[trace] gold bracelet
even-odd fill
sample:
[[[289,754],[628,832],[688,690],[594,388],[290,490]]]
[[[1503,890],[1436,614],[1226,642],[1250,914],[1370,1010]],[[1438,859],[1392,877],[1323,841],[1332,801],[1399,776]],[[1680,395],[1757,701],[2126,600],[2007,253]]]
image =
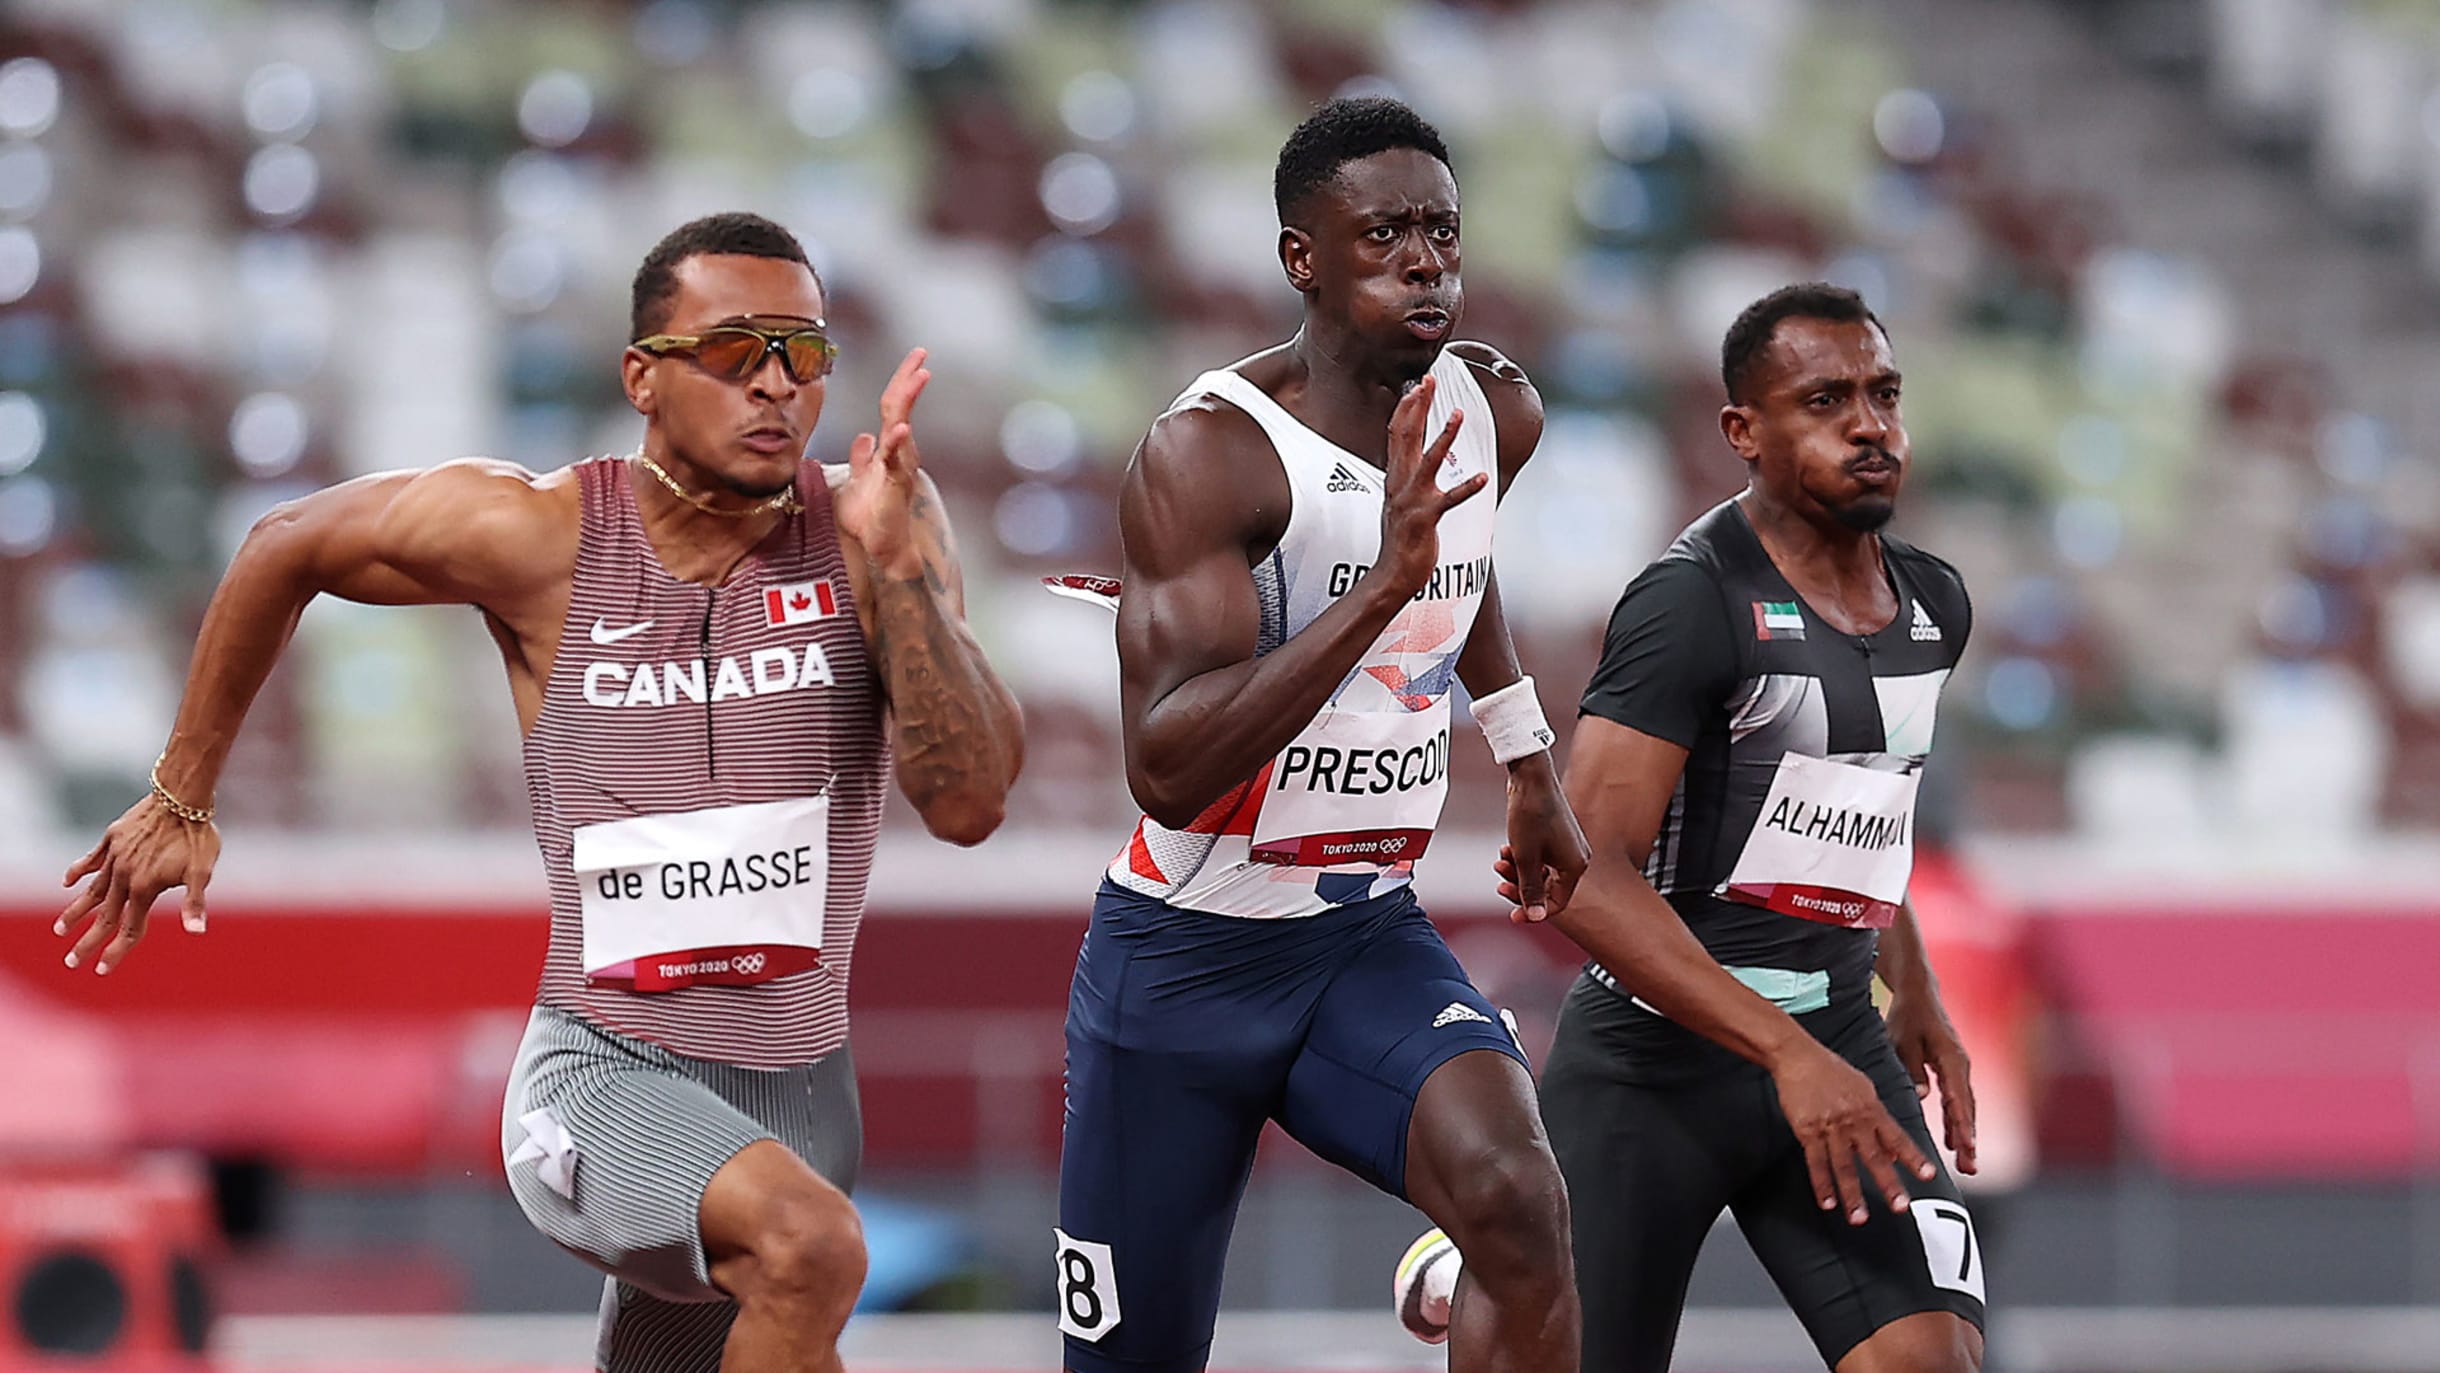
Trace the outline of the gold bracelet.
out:
[[[197,808],[183,803],[168,791],[159,778],[158,770],[164,755],[153,766],[150,776],[151,792],[173,816],[193,824],[211,824],[216,813],[215,808]]]

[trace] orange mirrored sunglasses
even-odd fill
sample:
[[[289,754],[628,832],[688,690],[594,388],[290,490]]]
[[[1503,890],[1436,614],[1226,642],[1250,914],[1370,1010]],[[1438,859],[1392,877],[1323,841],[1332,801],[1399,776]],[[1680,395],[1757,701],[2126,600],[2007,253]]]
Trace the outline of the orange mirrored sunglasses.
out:
[[[839,348],[819,327],[776,332],[742,325],[722,325],[696,335],[659,334],[635,340],[631,346],[658,356],[687,356],[706,371],[725,380],[740,381],[754,374],[771,354],[778,353],[789,376],[801,386],[831,373]]]

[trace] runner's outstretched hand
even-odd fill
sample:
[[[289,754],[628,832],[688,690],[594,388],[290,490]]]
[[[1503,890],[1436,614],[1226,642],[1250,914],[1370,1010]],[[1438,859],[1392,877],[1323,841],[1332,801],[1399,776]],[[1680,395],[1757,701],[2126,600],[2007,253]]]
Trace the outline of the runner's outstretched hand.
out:
[[[1374,568],[1411,594],[1421,590],[1429,581],[1439,559],[1438,522],[1450,510],[1482,491],[1491,479],[1481,472],[1445,489],[1438,480],[1464,419],[1463,411],[1453,411],[1447,424],[1428,446],[1423,441],[1437,382],[1428,375],[1409,389],[1399,402],[1390,420],[1380,550]]]
[[[1816,1201],[1824,1211],[1843,1210],[1850,1224],[1862,1225],[1870,1218],[1865,1174],[1893,1212],[1905,1213],[1911,1203],[1901,1172],[1928,1182],[1937,1172],[1881,1102],[1870,1078],[1808,1035],[1800,1037],[1785,1061],[1769,1067],[1782,1110],[1803,1147]],[[1856,1166],[1859,1157],[1865,1166],[1861,1174]]]
[[[1495,866],[1500,898],[1509,903],[1512,923],[1536,923],[1565,910],[1590,861],[1589,845],[1557,784],[1550,785],[1548,797],[1539,796],[1530,781],[1512,775],[1509,790],[1508,823],[1509,842],[1503,846]],[[1521,865],[1517,856],[1520,851],[1527,855]]]
[[[1970,1060],[1936,996],[1893,994],[1886,1018],[1892,1045],[1915,1084],[1919,1099],[1928,1097],[1936,1078],[1941,1097],[1945,1144],[1954,1156],[1959,1173],[1976,1173],[1975,1109]]]
[[[185,887],[181,924],[190,934],[205,932],[205,893],[222,845],[216,824],[178,819],[149,792],[109,826],[99,843],[67,871],[62,885],[73,889],[81,879],[86,883],[55,922],[54,934],[76,939],[64,962],[71,970],[91,964],[97,975],[107,974],[123,960],[145,933],[150,907],[168,889]]]
[[[885,573],[909,577],[922,573],[921,548],[917,532],[917,504],[924,499],[919,482],[920,456],[912,431],[913,408],[931,378],[924,348],[910,350],[884,389],[880,405],[881,424],[878,433],[859,433],[850,445],[848,481],[838,494],[835,515],[839,528],[862,548],[874,566]]]

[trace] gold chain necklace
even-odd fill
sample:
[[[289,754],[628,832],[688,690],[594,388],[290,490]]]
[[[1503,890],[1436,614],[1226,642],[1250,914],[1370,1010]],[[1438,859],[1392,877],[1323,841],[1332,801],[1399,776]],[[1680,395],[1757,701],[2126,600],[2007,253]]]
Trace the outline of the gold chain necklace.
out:
[[[650,456],[639,450],[632,456],[674,496],[701,512],[721,518],[742,519],[773,512],[789,515],[801,513],[804,509],[793,487],[743,509],[726,509],[714,506],[704,499],[685,490]]]

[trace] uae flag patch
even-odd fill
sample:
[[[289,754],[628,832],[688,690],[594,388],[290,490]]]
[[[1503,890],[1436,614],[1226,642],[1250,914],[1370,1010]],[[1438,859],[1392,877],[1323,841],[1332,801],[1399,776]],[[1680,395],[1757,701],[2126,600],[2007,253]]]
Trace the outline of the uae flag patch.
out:
[[[1758,601],[1753,603],[1756,640],[1801,640],[1805,638],[1803,619],[1797,602],[1766,602]]]
[[[771,587],[764,594],[767,627],[786,627],[830,618],[838,614],[838,602],[830,579],[825,579]]]

